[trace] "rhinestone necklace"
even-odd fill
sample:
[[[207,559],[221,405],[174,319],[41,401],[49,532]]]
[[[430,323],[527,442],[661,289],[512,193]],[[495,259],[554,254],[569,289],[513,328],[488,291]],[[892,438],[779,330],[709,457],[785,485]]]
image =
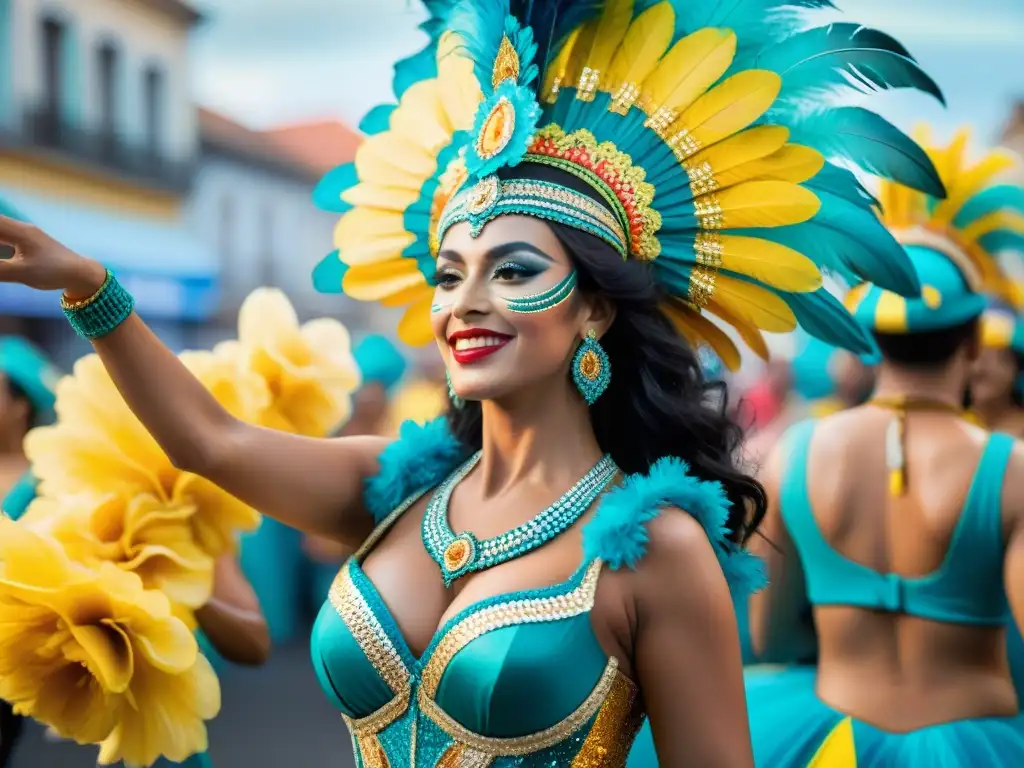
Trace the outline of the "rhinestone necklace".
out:
[[[440,567],[446,587],[464,575],[489,568],[520,556],[541,546],[571,527],[591,506],[597,497],[618,473],[618,468],[609,455],[603,456],[591,470],[560,498],[532,519],[496,537],[479,540],[470,532],[453,533],[448,520],[449,502],[455,488],[477,464],[482,454],[478,452],[444,481],[437,489],[428,503],[422,523],[422,539],[427,552]]]

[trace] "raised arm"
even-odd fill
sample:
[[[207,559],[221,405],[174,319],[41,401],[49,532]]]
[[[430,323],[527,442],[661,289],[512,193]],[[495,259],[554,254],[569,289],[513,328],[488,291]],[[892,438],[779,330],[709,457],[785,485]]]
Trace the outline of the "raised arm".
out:
[[[309,439],[254,426],[233,418],[133,312],[122,324],[92,343],[126,403],[179,469],[201,475],[263,513],[292,526],[355,545],[371,531],[372,521],[361,502],[363,480],[376,471],[377,456],[387,441],[371,437]],[[70,300],[91,297],[103,284],[106,274],[102,264],[74,253],[35,227],[0,215],[0,242],[15,247],[14,257],[0,262],[0,281],[20,283],[41,290],[63,290]]]

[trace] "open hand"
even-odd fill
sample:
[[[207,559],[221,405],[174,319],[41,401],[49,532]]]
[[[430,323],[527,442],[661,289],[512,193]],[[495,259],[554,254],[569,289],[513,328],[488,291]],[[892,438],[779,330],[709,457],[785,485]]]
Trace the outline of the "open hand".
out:
[[[104,281],[106,273],[104,267],[94,260],[76,254],[34,225],[0,215],[0,246],[10,246],[0,251],[0,282],[18,283],[40,290],[62,290],[72,299],[88,297],[100,288]]]

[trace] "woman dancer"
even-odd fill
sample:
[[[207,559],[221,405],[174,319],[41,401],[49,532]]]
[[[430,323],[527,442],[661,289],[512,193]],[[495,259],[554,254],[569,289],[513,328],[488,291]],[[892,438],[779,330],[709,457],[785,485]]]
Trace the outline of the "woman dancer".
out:
[[[973,369],[970,384],[970,403],[972,410],[986,428],[1011,434],[1020,439],[1024,439],[1024,322],[1011,305],[995,300],[981,318],[982,347]]]
[[[346,213],[338,229],[339,250],[350,265],[343,286],[354,296],[408,306],[399,334],[411,343],[437,342],[449,371],[453,403],[449,418],[421,428],[406,425],[395,443],[378,437],[306,439],[244,425],[226,414],[134,315],[126,292],[98,266],[37,231],[0,218],[0,236],[19,250],[0,278],[63,291],[71,323],[93,342],[129,405],[174,460],[285,523],[362,548],[340,573],[314,630],[313,656],[323,687],[349,723],[361,765],[621,765],[640,721],[649,716],[660,760],[672,766],[750,765],[737,631],[730,596],[756,583],[759,570],[739,546],[756,526],[765,502],[759,486],[733,466],[739,434],[712,399],[689,341],[712,345],[727,364],[738,361],[737,349],[701,310],[718,315],[763,349],[759,327],[790,330],[798,319],[830,341],[868,351],[864,333],[820,288],[819,261],[835,260],[835,238],[874,244],[894,256],[884,268],[847,248],[850,269],[909,294],[919,289],[909,263],[873,217],[855,181],[807,144],[788,143],[794,104],[808,78],[787,82],[774,71],[749,69],[754,58],[782,72],[800,68],[814,37],[784,49],[768,2],[729,17],[736,3],[659,3],[636,15],[633,2],[579,3],[527,3],[473,0],[457,6],[437,57],[437,76],[409,86],[384,130],[362,145],[356,164],[328,176],[317,197]],[[908,138],[873,120],[898,152],[873,157],[871,167],[939,191],[933,168]],[[907,56],[893,52],[897,83],[932,84]],[[800,126],[810,144],[837,118],[826,110]],[[341,264],[335,252],[318,272],[319,283]],[[828,227],[812,218],[826,208],[836,213]],[[897,44],[876,32],[869,47]]]
[[[1004,656],[1007,596],[1018,624],[1024,617],[1024,452],[1009,435],[991,434],[963,420],[960,406],[977,348],[978,320],[987,303],[980,290],[1000,287],[1000,276],[985,243],[1002,219],[961,161],[962,136],[949,149],[933,151],[934,164],[945,172],[949,203],[888,185],[881,198],[890,226],[904,244],[923,285],[920,299],[904,299],[866,283],[851,291],[847,304],[874,333],[883,356],[874,397],[866,406],[795,426],[772,456],[764,479],[770,502],[765,535],[779,550],[763,547],[773,585],[751,602],[751,629],[756,650],[768,652],[797,620],[793,608],[809,597],[813,605],[819,650],[817,669],[747,674],[748,702],[756,763],[770,768],[806,767],[830,733],[853,742],[860,768],[906,765],[948,766],[1024,764],[1024,726]]]

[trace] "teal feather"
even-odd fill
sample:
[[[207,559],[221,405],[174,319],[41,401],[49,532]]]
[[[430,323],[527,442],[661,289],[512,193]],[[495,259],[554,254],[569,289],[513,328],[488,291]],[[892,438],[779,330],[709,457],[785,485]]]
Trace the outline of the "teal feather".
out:
[[[824,111],[818,111],[795,120],[791,124],[791,141],[815,148],[830,159],[840,158],[874,175],[894,181],[938,198],[944,198],[946,193],[938,173],[929,157],[919,145],[882,117],[861,107],[840,107]]]
[[[692,475],[686,462],[674,457],[665,457],[653,463],[647,473],[630,475],[618,486],[607,492],[601,500],[594,517],[583,529],[584,560],[602,559],[611,569],[635,568],[648,550],[648,525],[667,507],[675,507],[692,516],[703,528],[713,548],[734,599],[742,598],[766,585],[763,561],[733,543],[727,523],[731,504],[721,483],[702,480]]]
[[[1007,251],[1018,251],[1024,254],[1024,234],[1008,230],[999,230],[985,235],[978,239],[979,244],[989,253],[997,254]]]
[[[1001,210],[1011,211],[1024,216],[1024,187],[1008,184],[1004,184],[987,188],[970,198],[961,208],[954,219],[954,227],[962,229],[985,216]]]
[[[408,421],[400,426],[398,438],[383,449],[378,458],[379,471],[364,483],[364,503],[378,524],[412,494],[428,490],[438,485],[467,458],[469,452],[449,430],[446,419],[442,417],[421,425]]]
[[[845,308],[841,302],[825,289],[822,288],[810,293],[795,293],[773,290],[778,296],[784,300],[793,312],[799,325],[809,334],[831,345],[847,349],[859,355],[872,355],[877,351],[877,347],[869,333],[853,317]]]
[[[843,263],[860,278],[903,296],[920,296],[920,285],[917,274],[903,248],[898,245],[887,230],[882,226],[874,213],[816,184],[813,179],[804,185],[817,195],[821,203],[821,208],[812,220],[813,224],[843,233],[849,238],[855,238],[863,247],[855,252],[846,250],[842,252]],[[800,251],[812,259],[817,258],[817,246],[808,243],[808,247]]]
[[[368,112],[359,123],[358,128],[364,135],[369,136],[384,132],[389,128],[391,115],[397,106],[397,104],[383,104],[375,107]]]
[[[813,178],[814,185],[820,189],[825,189],[859,207],[869,211],[881,207],[881,203],[861,182],[849,169],[839,167],[827,162],[819,172]]]
[[[333,169],[326,174],[315,187],[313,193],[313,200],[317,207],[323,210],[339,213],[345,213],[353,207],[341,199],[342,193],[359,183],[354,163],[347,163]]]
[[[568,35],[576,28],[600,13],[605,0],[511,0],[510,13],[517,18],[521,24],[533,30],[537,50],[535,55],[540,71],[544,71],[549,63],[554,59]]]
[[[776,108],[788,106],[819,98],[825,92],[851,88],[866,92],[902,88],[912,88],[931,95],[944,104],[943,94],[933,79],[927,75],[899,42],[883,32],[847,22],[831,24],[802,31],[761,52],[755,63],[756,67],[777,72],[783,81]]]
[[[312,274],[313,286],[317,292],[327,294],[343,294],[342,281],[349,267],[341,260],[339,250],[334,250],[321,260],[314,269]]]

